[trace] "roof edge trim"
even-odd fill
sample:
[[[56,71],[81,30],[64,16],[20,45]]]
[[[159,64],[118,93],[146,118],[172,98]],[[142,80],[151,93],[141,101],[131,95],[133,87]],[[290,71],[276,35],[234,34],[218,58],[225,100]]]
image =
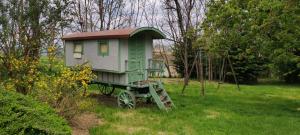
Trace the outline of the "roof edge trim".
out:
[[[166,37],[166,35],[158,29],[153,27],[141,27],[139,28],[138,28],[131,33],[129,37],[131,37],[141,32],[146,31],[151,31],[155,32],[156,36],[157,36],[159,37],[155,39],[165,39]]]

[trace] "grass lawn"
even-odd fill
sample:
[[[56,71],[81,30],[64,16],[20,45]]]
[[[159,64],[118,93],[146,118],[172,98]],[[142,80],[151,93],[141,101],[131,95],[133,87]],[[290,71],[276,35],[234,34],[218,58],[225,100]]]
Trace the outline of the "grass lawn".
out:
[[[276,135],[300,135],[300,85],[286,85],[278,83],[271,83],[265,82],[258,85],[241,85],[241,91],[237,90],[235,85],[227,84],[222,84],[219,90],[216,90],[217,83],[206,83],[206,97],[199,96],[199,82],[191,81],[190,85],[187,87],[185,96],[179,94],[183,84],[177,79],[165,79],[164,82],[167,90],[174,102],[177,108],[167,113],[159,110],[155,105],[149,106],[141,105],[133,110],[122,109],[118,108],[114,98],[100,99],[95,103],[99,104],[91,110],[97,113],[104,123],[99,126],[90,129],[90,134],[95,135],[113,135],[136,134],[138,135],[151,134],[155,135],[160,134],[164,135],[181,134],[194,135],[198,134],[207,135],[233,135],[237,134],[248,135],[257,135],[261,134]]]

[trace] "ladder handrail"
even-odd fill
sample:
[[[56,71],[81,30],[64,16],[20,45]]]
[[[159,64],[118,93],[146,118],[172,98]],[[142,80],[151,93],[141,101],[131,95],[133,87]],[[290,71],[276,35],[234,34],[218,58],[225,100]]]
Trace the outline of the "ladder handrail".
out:
[[[152,97],[156,103],[159,108],[164,110],[168,111],[168,109],[172,108],[176,108],[173,102],[166,91],[165,90],[161,82],[157,81],[154,83],[149,83],[149,90]],[[162,99],[161,100],[161,95],[164,98]],[[157,92],[160,91],[159,93],[161,94],[158,94]],[[165,103],[164,101],[165,99]]]

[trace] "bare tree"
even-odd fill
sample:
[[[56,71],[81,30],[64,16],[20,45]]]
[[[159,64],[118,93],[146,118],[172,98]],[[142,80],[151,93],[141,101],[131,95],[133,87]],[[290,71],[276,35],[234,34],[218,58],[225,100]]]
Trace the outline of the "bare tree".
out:
[[[170,51],[167,50],[165,45],[164,45],[162,41],[161,40],[159,45],[158,43],[158,49],[160,50],[158,50],[161,57],[163,58],[165,67],[166,67],[168,73],[168,77],[171,78],[172,76],[170,61],[170,53],[169,55]]]
[[[73,21],[71,27],[70,26],[71,31],[93,31],[106,30],[118,28],[127,27],[129,26],[127,22],[130,17],[128,13],[128,4],[124,3],[127,1],[121,0],[77,0],[73,2],[72,15]],[[135,14],[135,12],[132,13]]]
[[[198,28],[201,21],[203,17],[199,12],[205,8],[204,3],[205,5],[205,0],[181,0],[183,1],[175,0],[164,0],[165,15],[167,19],[167,20],[169,35],[171,39],[174,43],[175,47],[181,48],[182,52],[180,55],[180,57],[184,65],[184,86],[182,90],[183,94],[185,89],[188,84],[190,75],[190,70],[188,56],[188,49],[192,47],[192,43],[194,42],[197,32],[194,31],[198,29]]]
[[[68,13],[68,7],[69,3],[66,1],[59,1],[35,0],[21,0],[19,1],[0,1],[0,5],[1,9],[0,14],[0,65],[2,73],[6,74],[7,80],[14,80],[14,86],[17,92],[25,94],[29,93],[35,82],[34,77],[38,74],[34,71],[36,71],[40,56],[40,51],[46,46],[53,43],[48,42],[50,37],[55,37],[55,35],[58,35],[60,29],[65,22],[65,18],[61,16]],[[33,79],[27,79],[31,77]]]

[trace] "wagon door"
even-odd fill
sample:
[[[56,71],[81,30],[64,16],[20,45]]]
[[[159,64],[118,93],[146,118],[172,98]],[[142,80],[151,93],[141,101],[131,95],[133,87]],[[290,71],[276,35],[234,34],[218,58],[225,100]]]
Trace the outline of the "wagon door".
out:
[[[140,36],[136,36],[138,37],[133,37],[129,39],[128,52],[128,82],[134,82],[142,80],[144,80],[145,72],[145,45],[144,38]]]

